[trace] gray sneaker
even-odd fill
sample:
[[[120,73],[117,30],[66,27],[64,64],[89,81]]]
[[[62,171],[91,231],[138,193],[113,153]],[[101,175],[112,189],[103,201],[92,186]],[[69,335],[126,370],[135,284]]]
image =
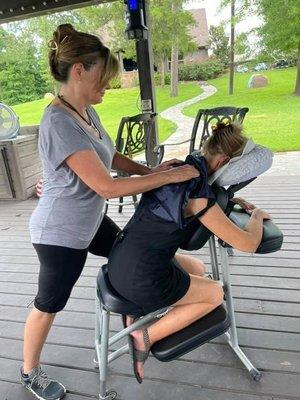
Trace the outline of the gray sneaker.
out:
[[[40,400],[59,400],[63,398],[66,392],[65,388],[62,384],[55,380],[50,379],[42,369],[40,365],[39,365],[34,368],[27,374],[24,374],[21,367],[21,383]]]

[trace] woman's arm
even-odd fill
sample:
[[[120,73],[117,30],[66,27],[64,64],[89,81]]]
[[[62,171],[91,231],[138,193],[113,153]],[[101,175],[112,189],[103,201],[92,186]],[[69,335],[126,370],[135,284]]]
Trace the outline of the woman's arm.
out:
[[[96,152],[92,150],[81,150],[68,157],[65,161],[68,166],[75,172],[84,183],[102,197],[108,199],[117,197],[137,194],[145,192],[169,183],[183,182],[199,176],[199,172],[195,168],[190,165],[186,165],[170,169],[166,171],[148,174],[144,176],[117,178],[112,178]]]
[[[270,217],[267,213],[257,208],[253,210],[249,221],[245,228],[241,229],[234,224],[224,213],[218,205],[216,204],[209,209],[200,219],[201,223],[218,237],[236,249],[247,252],[255,252],[261,241],[263,229],[263,220]],[[195,214],[205,208],[207,204],[207,199],[193,199],[189,201],[187,209],[189,213]]]
[[[118,171],[126,172],[127,173],[131,175],[146,175],[150,173],[151,173],[151,168],[143,164],[134,161],[128,157],[125,156],[118,152],[116,152],[114,156],[112,164],[112,168]]]
[[[146,175],[155,172],[161,172],[171,168],[182,163],[182,161],[176,159],[172,159],[164,162],[157,166],[158,167],[151,168],[143,164],[134,161],[128,157],[125,156],[118,152],[116,152],[114,156],[112,164],[112,168],[119,171],[125,172],[131,175]]]

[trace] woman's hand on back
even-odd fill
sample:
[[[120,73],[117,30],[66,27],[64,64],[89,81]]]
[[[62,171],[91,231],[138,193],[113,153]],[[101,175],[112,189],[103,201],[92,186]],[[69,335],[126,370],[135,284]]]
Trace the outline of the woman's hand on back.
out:
[[[200,175],[199,171],[194,167],[190,165],[186,164],[186,165],[181,166],[170,169],[164,172],[165,174],[169,174],[170,182],[171,183],[177,183],[187,181]]]
[[[172,169],[173,168],[179,166],[183,164],[183,161],[179,160],[174,158],[175,159],[168,160],[151,169],[151,173],[161,172]]]

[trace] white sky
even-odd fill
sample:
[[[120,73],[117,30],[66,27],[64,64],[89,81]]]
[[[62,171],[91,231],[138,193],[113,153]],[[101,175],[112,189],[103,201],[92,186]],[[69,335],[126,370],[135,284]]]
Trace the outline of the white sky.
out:
[[[219,9],[221,0],[190,0],[188,4],[183,8],[190,9],[205,8],[207,17],[208,25],[217,25],[223,20],[228,20],[230,16],[230,4],[221,13]],[[248,31],[251,29],[260,25],[260,19],[255,16],[244,19],[241,23],[237,24],[237,30],[239,33]],[[229,26],[226,30],[229,34]]]

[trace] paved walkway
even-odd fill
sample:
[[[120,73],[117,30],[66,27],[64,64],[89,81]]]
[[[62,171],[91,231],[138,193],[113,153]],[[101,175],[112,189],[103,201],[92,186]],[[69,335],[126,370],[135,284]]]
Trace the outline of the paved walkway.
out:
[[[203,91],[201,95],[176,105],[165,110],[160,114],[160,116],[177,124],[177,129],[174,134],[169,137],[164,143],[176,143],[184,141],[190,138],[194,122],[194,118],[188,117],[182,114],[182,110],[186,107],[199,101],[203,100],[212,95],[218,90],[212,85],[201,84]],[[269,171],[266,172],[265,175],[281,176],[292,175],[300,175],[300,151],[276,153],[275,152],[273,164]],[[189,142],[184,144],[176,146],[166,146],[164,159],[177,158],[182,159],[189,153]]]
[[[200,84],[203,92],[198,96],[178,104],[167,109],[160,113],[160,116],[175,123],[177,127],[176,131],[163,143],[176,143],[184,141],[190,138],[194,122],[194,118],[186,116],[182,114],[182,110],[186,107],[205,99],[210,96],[214,94],[217,90],[214,86],[205,84]],[[176,158],[182,159],[189,153],[189,148],[190,142],[177,146],[166,146],[165,151],[165,159]]]

